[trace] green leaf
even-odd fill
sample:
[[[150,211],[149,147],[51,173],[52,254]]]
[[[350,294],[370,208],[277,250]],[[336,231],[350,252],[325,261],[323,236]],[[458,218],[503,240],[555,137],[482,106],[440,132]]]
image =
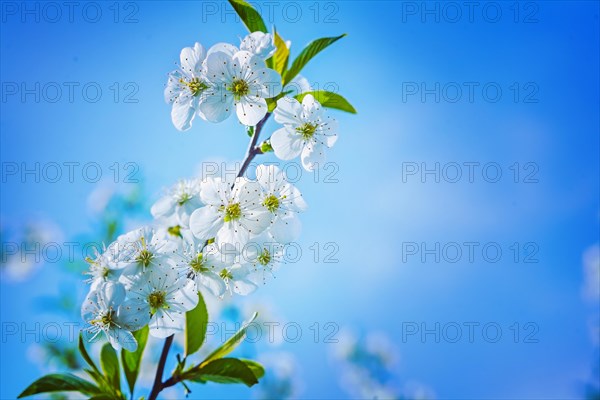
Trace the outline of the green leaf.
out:
[[[82,334],[80,332],[78,347],[80,352],[82,356],[86,362],[93,370],[95,373],[100,374],[99,370],[89,355],[85,347]]]
[[[119,363],[118,358],[116,352],[110,343],[105,343],[101,350],[101,356],[100,361],[102,369],[104,372],[104,374],[114,391],[120,391],[120,374]]]
[[[269,32],[268,31],[265,24],[262,18],[258,12],[253,8],[251,4],[243,0],[229,0],[229,2],[241,19],[249,31],[251,33],[256,31],[260,31],[265,33]]]
[[[209,381],[225,384],[232,384],[243,383],[248,386],[252,386],[259,382],[251,368],[246,365],[243,361],[233,358],[219,358],[221,359],[214,360],[193,372],[188,379],[194,381],[203,383]]]
[[[105,377],[98,371],[93,370],[85,368],[84,367],[84,371],[98,384],[98,386],[104,390],[108,390],[110,389],[110,385],[107,381]]]
[[[222,345],[215,350],[203,361],[201,365],[203,366],[207,364],[213,360],[219,359],[224,357],[236,348],[239,343],[244,339],[246,335],[246,331],[248,327],[256,318],[258,314],[255,312],[251,319],[242,326],[240,330],[236,333]]]
[[[133,333],[134,336],[138,344],[138,346],[135,352],[130,352],[124,349],[121,352],[121,359],[125,375],[131,395],[133,396],[135,385],[140,369],[141,362],[144,350],[148,339],[149,327],[146,325],[145,327]]]
[[[265,373],[265,370],[263,366],[259,363],[255,361],[251,360],[244,359],[240,359],[253,373],[255,375],[256,379],[259,379],[263,377]]]
[[[322,90],[314,91],[302,93],[294,97],[299,101],[302,102],[303,98],[309,94],[313,95],[314,97],[323,107],[335,109],[351,113],[356,114],[357,112],[353,106],[343,97],[339,94]]]
[[[199,301],[197,306],[193,310],[186,312],[186,324],[185,333],[186,337],[185,342],[185,353],[187,357],[199,350],[205,339],[208,321],[208,312],[202,294],[198,292]]]
[[[49,374],[37,380],[24,390],[18,397],[19,398],[41,393],[68,391],[77,391],[90,396],[101,394],[101,390],[91,383],[72,374]]]
[[[337,37],[321,38],[309,43],[293,62],[292,65],[285,75],[283,86],[290,82],[304,67],[312,58],[327,47],[343,37],[347,34],[343,34]]]
[[[279,35],[276,31],[274,34],[274,43],[276,47],[276,51],[272,57],[272,68],[276,71],[283,77],[285,72],[287,68],[289,57],[290,52],[285,42]]]

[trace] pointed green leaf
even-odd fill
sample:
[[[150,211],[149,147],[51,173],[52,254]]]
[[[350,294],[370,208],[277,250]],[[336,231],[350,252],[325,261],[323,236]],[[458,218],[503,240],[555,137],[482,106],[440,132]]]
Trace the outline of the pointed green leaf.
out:
[[[84,370],[98,385],[98,386],[104,390],[108,390],[110,387],[110,385],[104,376],[98,371],[97,371],[90,369],[84,368]]]
[[[258,314],[255,312],[251,319],[243,325],[239,331],[237,332],[222,345],[211,353],[201,364],[203,366],[209,363],[210,361],[222,358],[224,357],[236,348],[239,343],[244,339],[246,335],[246,331],[248,327],[256,318]]]
[[[292,80],[304,67],[312,58],[327,47],[343,37],[347,34],[343,34],[337,37],[321,38],[316,40],[307,45],[294,61],[290,69],[286,72],[283,84],[284,86]]]
[[[186,324],[185,333],[186,337],[185,344],[185,353],[187,357],[199,350],[205,339],[208,321],[208,312],[202,294],[198,292],[199,301],[196,307],[192,310],[186,313]]]
[[[274,34],[274,43],[276,47],[276,51],[272,58],[272,68],[276,71],[283,77],[287,68],[289,57],[290,52],[285,42],[279,35],[276,31]]]
[[[301,102],[306,95],[311,94],[323,107],[335,109],[351,113],[356,114],[357,112],[353,106],[343,97],[339,94],[322,90],[317,91],[307,92],[295,96],[296,99]]]
[[[265,24],[262,18],[258,12],[253,8],[251,4],[243,0],[229,0],[229,2],[236,12],[240,17],[242,21],[249,31],[251,33],[256,31],[260,31],[265,33],[269,32],[268,31]]]
[[[120,391],[120,371],[118,358],[116,352],[110,343],[105,343],[101,350],[101,356],[100,361],[102,369],[107,380],[115,391]]]
[[[85,347],[83,340],[82,334],[80,332],[78,347],[80,352],[82,356],[86,362],[92,369],[96,373],[100,374],[99,370],[89,355]]]
[[[69,391],[76,391],[91,396],[101,394],[101,390],[90,382],[80,378],[72,374],[49,374],[37,380],[24,390],[18,397],[19,398],[41,393]]]
[[[134,336],[138,344],[138,346],[135,352],[130,352],[124,349],[121,352],[121,359],[125,376],[130,390],[131,395],[133,395],[136,381],[139,374],[142,357],[148,339],[149,327],[146,325],[145,327],[133,333]]]
[[[241,360],[233,358],[221,358],[215,360],[192,372],[187,379],[197,382],[203,383],[209,381],[225,384],[232,384],[243,383],[248,386],[252,386],[259,382],[252,370]]]
[[[263,377],[265,373],[264,367],[259,363],[255,361],[251,360],[244,359],[240,359],[253,373],[255,375],[256,379],[259,379]]]

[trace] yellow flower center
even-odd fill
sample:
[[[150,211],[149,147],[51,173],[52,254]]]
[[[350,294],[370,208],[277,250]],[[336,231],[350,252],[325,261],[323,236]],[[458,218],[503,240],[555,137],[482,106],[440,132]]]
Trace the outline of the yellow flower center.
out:
[[[269,211],[273,213],[274,212],[278,209],[280,204],[279,200],[275,195],[271,194],[264,199],[263,204]]]
[[[148,304],[150,305],[152,313],[154,313],[158,310],[162,308],[168,308],[168,305],[166,303],[166,293],[163,291],[158,290],[153,292],[148,296]]]
[[[189,89],[193,96],[197,96],[198,95],[203,91],[208,88],[208,85],[207,85],[197,77],[193,77],[190,81],[186,81],[184,78],[180,78],[179,82],[183,85],[189,88]]]
[[[235,100],[239,100],[240,98],[249,94],[250,90],[249,85],[245,80],[241,79],[234,79],[231,85],[231,86],[227,89],[233,93]]]
[[[308,140],[312,138],[318,126],[310,123],[305,123],[295,129],[302,137],[304,140]]]
[[[242,214],[241,210],[241,207],[239,203],[232,203],[225,207],[225,211],[224,222],[228,222],[240,219]]]
[[[270,262],[272,258],[272,257],[269,251],[265,248],[258,257],[257,259],[260,264],[264,266],[268,265]]]

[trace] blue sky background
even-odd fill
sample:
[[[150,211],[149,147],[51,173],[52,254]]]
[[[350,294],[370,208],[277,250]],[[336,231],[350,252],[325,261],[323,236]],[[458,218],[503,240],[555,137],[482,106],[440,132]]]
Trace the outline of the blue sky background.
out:
[[[328,159],[338,165],[337,183],[325,183],[306,173],[298,184],[311,208],[303,216],[302,246],[307,256],[284,269],[257,296],[270,299],[282,315],[308,329],[313,322],[331,322],[363,332],[384,331],[400,350],[395,383],[416,380],[431,388],[438,398],[580,398],[598,354],[588,327],[600,311],[596,300],[586,303],[581,294],[585,279],[582,264],[582,252],[599,241],[599,8],[597,2],[549,2],[519,3],[518,14],[513,3],[492,3],[484,14],[482,2],[470,22],[467,8],[454,24],[455,14],[442,3],[426,3],[429,8],[440,7],[440,18],[424,13],[421,2],[353,1],[345,2],[276,2],[273,23],[286,40],[291,40],[293,57],[313,38],[349,34],[313,60],[302,73],[317,87],[333,83],[358,111],[357,116],[333,111],[340,124],[339,140]],[[98,23],[87,22],[78,7],[70,23],[65,8],[56,23],[40,3],[40,23],[31,15],[15,15],[3,2],[1,32],[1,79],[3,83],[0,154],[3,163],[96,162],[109,182],[112,178],[111,164],[135,162],[152,201],[178,178],[193,176],[202,160],[241,160],[248,140],[235,118],[217,125],[196,121],[189,133],[176,132],[162,94],[167,74],[173,67],[182,48],[199,41],[207,47],[221,41],[237,44],[246,31],[221,2],[145,2],[120,3],[117,24],[111,3],[96,3],[103,13]],[[86,197],[99,185],[85,182],[76,168],[75,182],[38,183],[9,176],[2,183],[2,221],[11,227],[36,218],[50,218],[70,238],[92,228]],[[48,265],[25,283],[1,282],[1,321],[32,324],[53,319],[35,308],[36,297],[66,290],[56,265]],[[297,357],[304,383],[302,398],[347,397],[339,383],[339,371],[328,360],[329,345],[305,339],[285,347]],[[422,261],[416,256],[402,257],[403,243],[498,242],[504,253],[499,263],[486,262],[478,251],[472,264],[464,257],[457,263]],[[500,324],[504,333],[499,343],[487,343],[477,329],[474,343],[422,341],[417,336],[401,341],[406,322],[439,324],[472,322]],[[498,163],[503,175],[498,183],[486,182],[477,168],[474,182],[435,182],[430,174],[423,184],[419,175],[402,180],[405,163]],[[9,337],[1,342],[1,398],[13,398],[40,373],[24,355],[32,341]],[[79,82],[72,104],[63,85],[62,99],[55,103],[7,94],[7,82],[21,84]],[[431,88],[438,84],[477,82],[472,103],[464,90],[458,102],[406,94],[405,89],[413,83]],[[309,248],[314,242],[339,244],[338,264],[313,263]],[[537,343],[514,343],[509,326],[531,322],[538,326]],[[536,163],[538,183],[513,183],[511,165]],[[509,246],[515,243],[537,245],[536,263],[514,262]],[[246,398],[249,388],[208,386],[197,393]],[[98,103],[85,102],[80,87],[96,81],[104,91]],[[503,90],[498,102],[487,101],[481,89],[489,82]],[[122,102],[127,82],[136,84],[135,104]],[[115,103],[110,86],[118,82],[122,96]],[[523,102],[530,88],[538,88],[532,103]],[[137,22],[123,23],[124,17],[133,11]],[[84,283],[68,288],[85,294]],[[513,98],[515,81],[520,91],[518,102]],[[495,6],[502,12],[493,23]],[[271,121],[265,132],[272,132],[276,125]]]

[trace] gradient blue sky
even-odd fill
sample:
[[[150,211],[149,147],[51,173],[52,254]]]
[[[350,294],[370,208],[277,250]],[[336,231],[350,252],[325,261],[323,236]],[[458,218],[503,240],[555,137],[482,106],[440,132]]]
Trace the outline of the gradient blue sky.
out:
[[[583,301],[582,252],[599,241],[599,11],[598,2],[520,2],[517,16],[513,2],[493,3],[490,9],[476,8],[471,22],[465,7],[458,21],[444,3],[426,3],[429,8],[440,7],[440,21],[423,11],[421,2],[350,1],[346,2],[276,2],[273,22],[285,40],[291,40],[293,56],[312,38],[349,34],[312,61],[302,73],[318,87],[333,83],[358,111],[356,116],[333,111],[340,123],[339,140],[328,159],[338,165],[338,183],[316,183],[307,173],[298,184],[311,208],[303,217],[302,245],[308,254],[311,243],[337,242],[339,249],[337,264],[313,263],[309,256],[279,273],[276,281],[260,290],[288,319],[304,326],[331,321],[363,331],[385,331],[398,346],[401,356],[398,376],[427,384],[439,398],[578,398],[593,366],[594,350],[587,323],[600,309]],[[112,163],[136,162],[154,201],[166,185],[194,174],[202,160],[240,160],[246,148],[246,136],[234,118],[218,125],[196,122],[191,131],[182,134],[174,129],[161,92],[181,48],[200,40],[206,47],[221,41],[237,43],[246,30],[231,14],[220,14],[226,2],[145,2],[121,4],[118,24],[109,3],[98,3],[103,15],[98,23],[87,22],[77,8],[71,24],[66,9],[56,24],[26,14],[25,19],[2,8],[0,73],[2,82],[33,83],[98,82],[104,94],[97,103],[85,102],[77,89],[72,104],[65,96],[55,104],[16,96],[2,97],[1,162],[98,162],[108,179]],[[9,177],[2,184],[2,219],[13,224],[41,215],[58,223],[68,238],[90,228],[90,217],[84,201],[96,185],[76,178],[75,182],[37,183]],[[59,292],[61,279],[51,264],[26,283],[1,283],[1,321],[33,324],[49,317],[38,314],[33,305],[37,296]],[[328,345],[304,340],[286,347],[299,358],[306,398],[344,397],[336,370],[328,365]],[[462,242],[499,243],[505,253],[498,263],[485,262],[479,254],[474,263],[421,262],[417,256],[402,260],[402,242]],[[503,329],[503,340],[448,343],[412,339],[402,344],[402,323],[471,322],[497,322]],[[474,182],[435,183],[430,175],[425,183],[413,175],[403,182],[402,171],[404,163],[498,163],[504,173],[499,183],[489,183],[476,174]],[[13,398],[39,373],[23,355],[30,342],[8,339],[2,346],[1,398]],[[457,102],[403,95],[408,84],[478,83],[472,103],[465,92]],[[509,327],[516,322],[538,324],[537,343],[513,343]],[[115,82],[137,84],[136,105],[113,101],[109,87]],[[514,262],[508,246],[533,242],[539,250],[536,263]],[[537,183],[512,183],[511,164],[537,164]],[[480,88],[490,83],[502,88],[502,97],[496,102],[486,101]],[[228,387],[224,393],[209,387],[207,393],[246,398],[249,389]],[[531,88],[537,88],[535,104],[522,101]],[[136,23],[122,23],[124,16],[135,10]],[[511,86],[516,82],[521,92],[515,103]],[[496,6],[502,11],[498,21],[492,23]],[[301,10],[299,21],[293,22],[295,9]]]

